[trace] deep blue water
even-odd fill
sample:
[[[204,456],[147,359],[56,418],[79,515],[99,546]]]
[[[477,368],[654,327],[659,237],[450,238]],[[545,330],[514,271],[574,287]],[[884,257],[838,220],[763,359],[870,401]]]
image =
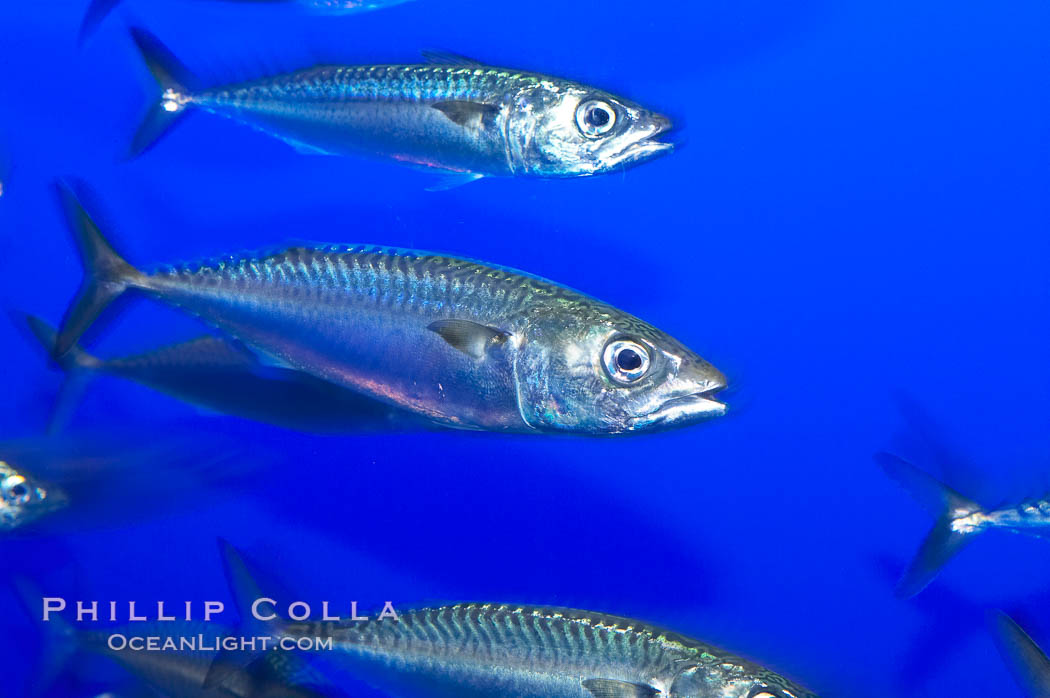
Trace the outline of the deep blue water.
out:
[[[283,8],[185,0],[129,1],[80,49],[74,40],[85,2],[8,2],[0,4],[0,147],[6,172],[0,206],[0,309],[32,312],[57,323],[80,278],[79,264],[49,188],[55,176],[79,176],[96,192],[106,231],[137,264],[189,260],[300,239],[375,243],[444,251],[532,271],[606,300],[677,336],[730,375],[730,415],[700,426],[651,436],[593,439],[446,432],[319,437],[218,417],[112,378],[91,385],[70,431],[142,440],[144,432],[257,442],[253,457],[234,477],[176,488],[145,504],[130,493],[66,530],[0,543],[0,565],[56,595],[89,599],[229,600],[215,541],[225,536],[298,599],[402,605],[451,600],[507,601],[580,607],[643,618],[753,657],[827,697],[1020,696],[984,624],[987,609],[1004,608],[1050,648],[1050,549],[1044,541],[990,533],[963,552],[923,594],[907,602],[893,598],[893,584],[930,524],[929,516],[874,465],[872,453],[889,448],[989,504],[1050,492],[1050,172],[1050,7],[1036,0],[1011,3],[852,2],[512,3],[421,0],[369,15],[323,19]],[[122,156],[154,89],[125,31],[129,22],[147,27],[208,79],[229,80],[324,60],[358,63],[416,62],[420,48],[444,48],[485,61],[569,77],[625,95],[675,118],[678,152],[625,173],[576,181],[486,180],[444,192],[427,192],[432,176],[378,161],[302,156],[275,139],[219,118],[193,114],[148,154],[129,162]],[[0,421],[10,439],[39,435],[60,378],[20,330],[0,322],[4,387]],[[192,336],[200,327],[174,310],[138,301],[121,305],[87,341],[94,351],[113,356]],[[27,695],[41,639],[5,584],[0,584],[0,695]],[[63,678],[49,695],[85,695]]]

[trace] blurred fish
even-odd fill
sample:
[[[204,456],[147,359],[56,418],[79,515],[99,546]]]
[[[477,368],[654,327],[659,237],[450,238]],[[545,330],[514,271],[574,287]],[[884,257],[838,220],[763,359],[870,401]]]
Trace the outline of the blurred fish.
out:
[[[1014,506],[986,510],[980,506],[899,457],[886,453],[880,453],[874,458],[889,476],[900,484],[937,519],[933,528],[922,543],[916,556],[897,585],[896,594],[901,598],[909,598],[919,593],[934,579],[944,565],[978,534],[993,529],[1042,538],[1050,538],[1050,500],[1044,499],[1027,500]]]
[[[397,619],[374,616],[368,620],[288,622],[278,620],[267,625],[271,637],[332,639],[333,646],[324,652],[349,668],[351,673],[388,695],[512,696],[521,698],[816,698],[812,692],[757,664],[682,635],[632,619],[589,611],[520,605],[468,603],[399,612]],[[259,597],[243,559],[228,543],[222,552],[239,608]],[[251,661],[251,652],[221,652],[204,685],[219,683],[241,661]]]
[[[0,538],[35,537],[121,525],[206,499],[209,487],[225,484],[268,466],[272,456],[266,445],[258,444],[226,428],[223,434],[210,432],[207,424],[189,422],[140,427],[133,432],[81,433],[56,437],[13,440],[0,443],[0,485],[4,486],[0,517]]]
[[[291,654],[271,652],[262,655],[248,667],[226,673],[222,681],[207,689],[202,687],[216,653],[216,646],[225,637],[236,637],[234,630],[212,622],[178,620],[139,622],[126,626],[92,630],[78,630],[59,614],[51,614],[47,621],[42,620],[42,594],[23,579],[15,579],[16,585],[27,611],[46,637],[41,675],[36,682],[38,690],[50,684],[76,654],[83,653],[105,657],[115,661],[158,695],[167,698],[317,698],[336,694],[322,686],[301,685],[296,682],[315,680],[315,675],[302,661]],[[177,646],[183,639],[196,642],[199,649],[135,650],[109,640],[113,635],[121,635],[126,639],[134,637],[156,637],[158,645],[170,637]]]
[[[66,353],[107,304],[131,287],[191,313],[236,338],[264,357],[427,417],[440,424],[457,428],[522,432],[555,431],[591,434],[614,434],[681,426],[724,413],[725,406],[711,397],[727,384],[720,371],[665,333],[617,309],[556,284],[516,271],[434,254],[389,248],[342,246],[294,247],[269,256],[236,258],[145,274],[118,257],[68,189],[60,190],[86,269],[86,278],[66,317],[55,347],[58,357]]]
[[[85,378],[101,373],[130,380],[203,408],[307,432],[355,432],[367,429],[386,429],[421,424],[413,415],[300,371],[263,366],[252,353],[230,341],[217,337],[205,336],[138,355],[105,360],[91,355],[75,345],[61,357],[60,364],[69,374],[54,414],[52,431],[58,431],[66,422],[79,396]],[[50,354],[55,346],[56,331],[38,318],[28,316],[25,321]]]
[[[332,15],[343,15],[371,11],[405,3],[410,0],[223,0],[230,3],[299,6],[313,13]],[[122,0],[92,0],[84,16],[79,33],[79,41],[83,42],[89,36],[96,31],[98,27]]]
[[[13,530],[27,525],[48,514],[68,506],[68,496],[61,488],[41,481],[29,474],[18,470],[6,462],[0,459],[0,532]]]
[[[671,151],[672,145],[654,140],[671,127],[669,120],[636,104],[585,85],[536,74],[490,67],[469,59],[437,53],[425,54],[433,63],[420,65],[320,66],[243,83],[205,89],[156,38],[138,29],[132,35],[160,88],[161,98],[148,114],[132,143],[132,153],[142,153],[191,106],[241,122],[281,139],[306,152],[338,155],[369,154],[449,174],[440,189],[488,176],[575,177],[616,171]]]
[[[1021,627],[1006,614],[999,612],[993,615],[993,628],[1000,654],[1028,698],[1050,698],[1050,659]]]

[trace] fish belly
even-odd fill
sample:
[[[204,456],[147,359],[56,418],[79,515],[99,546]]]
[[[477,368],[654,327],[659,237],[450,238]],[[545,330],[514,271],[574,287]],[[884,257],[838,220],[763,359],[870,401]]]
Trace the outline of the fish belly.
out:
[[[423,653],[399,655],[380,653],[374,654],[352,647],[336,649],[334,660],[342,669],[388,695],[410,696],[424,698],[594,698],[581,684],[588,677],[587,672],[574,673],[562,667],[545,669],[543,661],[503,661],[494,657],[484,659],[470,656],[457,657],[454,653],[430,655]]]

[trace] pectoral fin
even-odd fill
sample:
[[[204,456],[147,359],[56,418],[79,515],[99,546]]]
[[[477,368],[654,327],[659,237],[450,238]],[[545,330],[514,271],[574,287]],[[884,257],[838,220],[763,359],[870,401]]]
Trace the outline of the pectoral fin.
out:
[[[650,685],[633,683],[609,679],[586,679],[581,684],[596,698],[652,698],[661,692]]]
[[[449,345],[475,359],[479,360],[483,358],[488,350],[503,343],[511,335],[499,329],[465,320],[450,319],[435,321],[428,325],[428,329],[440,335]]]
[[[453,100],[434,103],[433,108],[441,112],[450,120],[458,125],[468,128],[482,128],[486,120],[491,121],[498,113],[499,107],[495,105],[479,102],[460,100]]]

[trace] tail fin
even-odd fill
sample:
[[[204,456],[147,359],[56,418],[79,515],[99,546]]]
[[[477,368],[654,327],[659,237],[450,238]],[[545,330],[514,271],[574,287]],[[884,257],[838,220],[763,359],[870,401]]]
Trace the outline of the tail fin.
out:
[[[999,651],[1018,683],[1030,698],[1050,698],[1050,659],[1018,624],[1002,612],[996,612],[993,618],[993,624]]]
[[[936,577],[942,567],[983,529],[979,525],[961,526],[956,525],[958,519],[981,511],[980,506],[904,460],[887,453],[880,453],[875,456],[876,461],[891,478],[895,480],[938,519],[921,545],[913,561],[898,583],[895,593],[900,598],[909,598],[919,593]]]
[[[197,81],[179,60],[153,35],[143,29],[131,28],[131,35],[147,67],[160,87],[161,94],[159,100],[151,107],[135,135],[130,148],[130,156],[135,157],[146,151],[172,127],[186,111],[188,100]]]
[[[82,396],[86,386],[93,376],[94,372],[100,370],[104,365],[103,361],[85,351],[75,343],[57,361],[66,374],[55,403],[48,425],[48,434],[53,435],[63,431],[70,420]],[[57,338],[57,331],[37,316],[25,315],[24,319],[29,328],[41,344],[49,356],[53,356]]]
[[[142,274],[115,252],[68,186],[59,183],[58,195],[79,251],[85,271],[85,277],[78,292],[66,313],[54,345],[53,354],[59,361],[68,352],[103,310],[132,284],[142,278]]]
[[[74,344],[63,354],[55,359],[65,371],[84,370],[98,370],[105,362],[85,351],[79,345]],[[49,356],[55,357],[54,348],[58,337],[57,330],[40,318],[27,314],[24,318],[26,323],[34,335],[39,341]]]
[[[13,584],[26,613],[32,619],[43,635],[44,645],[37,674],[33,684],[34,694],[43,694],[54,682],[77,651],[77,640],[76,631],[58,613],[44,622],[42,612],[42,602],[43,596],[33,583],[23,577],[14,577]]]
[[[92,0],[86,12],[81,24],[78,37],[78,43],[82,44],[89,36],[95,32],[98,27],[109,13],[119,4],[120,0]]]
[[[230,589],[231,596],[240,615],[242,627],[249,632],[266,629],[266,623],[255,619],[254,615],[248,615],[250,606],[255,600],[263,597],[263,593],[240,553],[231,543],[221,537],[218,542],[225,576]]]
[[[256,599],[263,598],[262,593],[239,552],[234,546],[224,539],[219,539],[219,546],[224,570],[233,599],[242,619],[241,633],[245,635],[271,635],[275,621],[265,621],[257,620],[254,615],[246,616],[251,603]],[[228,650],[223,649],[215,656],[201,688],[207,689],[223,685],[235,674],[243,671],[262,657],[261,653],[242,649]]]

